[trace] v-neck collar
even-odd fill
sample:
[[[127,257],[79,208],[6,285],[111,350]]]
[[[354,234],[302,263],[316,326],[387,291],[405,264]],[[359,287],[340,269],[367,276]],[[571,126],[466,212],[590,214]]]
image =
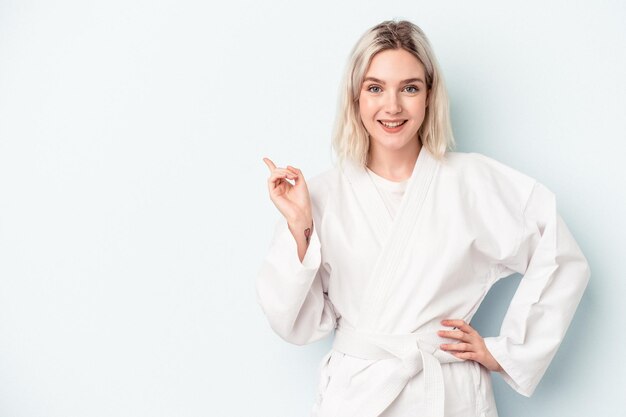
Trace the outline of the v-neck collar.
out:
[[[377,174],[368,167],[364,167],[367,173],[378,192],[378,193],[384,204],[387,212],[391,216],[392,222],[398,207],[403,199],[407,186],[409,178],[407,178],[401,181],[392,181]]]
[[[367,168],[350,161],[345,161],[344,172],[352,185],[356,196],[371,227],[374,234],[381,245],[385,244],[395,225],[402,222],[403,214],[406,210],[407,202],[416,198],[422,199],[437,165],[437,161],[426,147],[422,146],[419,153],[405,191],[394,218],[389,213],[372,179],[367,172]]]
[[[373,171],[368,167],[366,167],[366,171],[377,187],[377,188],[394,193],[397,192],[404,192],[409,178],[407,178],[401,181],[396,181],[390,180],[379,175]]]

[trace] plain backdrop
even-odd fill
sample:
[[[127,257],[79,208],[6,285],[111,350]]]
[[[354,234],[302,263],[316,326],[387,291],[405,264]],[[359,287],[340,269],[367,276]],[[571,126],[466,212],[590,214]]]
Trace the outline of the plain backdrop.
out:
[[[213,2],[196,0],[0,1],[0,417],[307,416],[313,404],[318,363],[331,344],[330,338],[304,347],[289,345],[272,332],[256,301],[254,279],[267,250],[278,212],[267,197],[265,157],[301,168],[307,178],[330,168],[334,160],[330,145],[339,81],[350,49],[364,30],[385,19],[408,18],[428,34],[447,82],[458,151],[483,153],[538,179],[556,193],[559,210],[591,264],[592,278],[566,338],[533,397],[522,397],[493,375],[500,417],[626,416],[626,347],[625,208],[626,24],[626,3],[619,1],[576,2],[556,1],[325,1]],[[495,335],[520,277],[515,275],[496,284],[473,322],[483,335]]]

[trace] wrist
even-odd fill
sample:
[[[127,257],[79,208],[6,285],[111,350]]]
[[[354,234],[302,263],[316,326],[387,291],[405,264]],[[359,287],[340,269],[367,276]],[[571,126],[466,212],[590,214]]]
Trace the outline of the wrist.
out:
[[[505,371],[504,370],[500,364],[496,361],[494,360],[495,363],[493,367],[492,371],[495,372],[501,373]]]
[[[288,227],[293,231],[302,231],[308,228],[313,228],[313,221],[311,218],[307,219],[305,218],[306,219],[288,220],[287,221]]]
[[[297,242],[301,242],[307,246],[309,244],[311,237],[313,233],[313,221],[298,222],[293,224],[288,222],[288,226],[292,234]]]

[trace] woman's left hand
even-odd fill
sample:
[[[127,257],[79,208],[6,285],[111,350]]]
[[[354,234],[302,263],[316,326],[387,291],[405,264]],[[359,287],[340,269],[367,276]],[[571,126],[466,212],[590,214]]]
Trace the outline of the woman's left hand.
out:
[[[440,345],[441,349],[450,353],[459,358],[472,360],[481,364],[491,371],[496,372],[500,372],[504,370],[501,366],[491,354],[488,350],[481,335],[473,328],[462,320],[444,320],[440,323],[445,326],[456,327],[458,330],[442,330],[438,332],[438,336],[460,340],[458,343],[446,344]]]

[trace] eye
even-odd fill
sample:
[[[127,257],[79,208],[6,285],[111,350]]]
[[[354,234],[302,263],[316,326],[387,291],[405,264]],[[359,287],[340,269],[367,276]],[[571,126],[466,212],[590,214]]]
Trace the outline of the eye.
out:
[[[374,85],[372,85],[367,88],[367,91],[374,93],[380,93],[382,90],[380,86]]]
[[[417,87],[413,85],[410,85],[405,87],[405,91],[412,94],[418,93],[420,91]]]

